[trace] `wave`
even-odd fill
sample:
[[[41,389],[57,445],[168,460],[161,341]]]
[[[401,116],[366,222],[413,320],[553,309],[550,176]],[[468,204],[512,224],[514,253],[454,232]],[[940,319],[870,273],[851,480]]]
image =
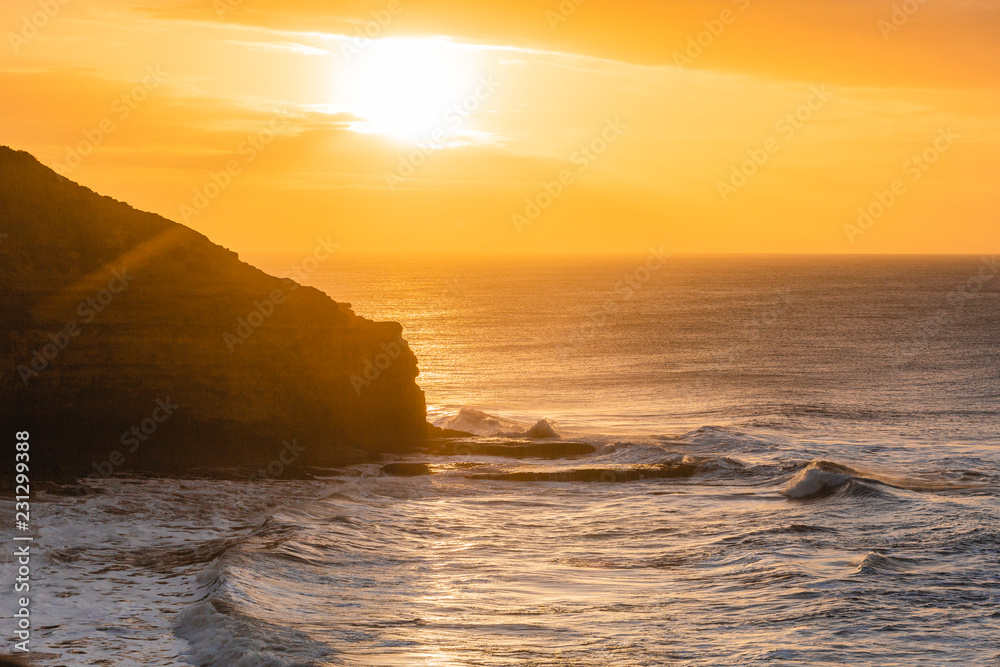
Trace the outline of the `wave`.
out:
[[[539,439],[555,439],[560,438],[559,432],[558,434],[553,423],[546,419],[540,419],[524,433],[524,437]]]
[[[557,439],[561,437],[553,421],[546,419],[541,419],[530,425],[510,419],[495,416],[473,408],[462,407],[457,414],[441,418],[435,421],[434,425],[441,428],[469,433],[482,436],[513,437],[521,437],[533,439]]]
[[[483,461],[481,465],[501,468],[468,474],[465,470],[451,469],[471,479],[520,482],[629,482],[658,479],[680,479],[697,476],[718,481],[724,480],[752,486],[783,485],[779,493],[792,500],[812,500],[835,494],[853,497],[885,497],[894,495],[896,490],[927,491],[972,487],[968,480],[976,475],[965,476],[965,484],[944,483],[938,476],[934,483],[884,475],[871,475],[835,462],[787,458],[781,452],[810,451],[778,436],[749,434],[732,427],[708,425],[674,436],[650,436],[624,441],[607,436],[587,436],[575,441],[562,439],[549,420],[541,419],[533,426],[471,408],[461,408],[458,413],[436,420],[435,425],[484,435],[435,442],[425,451],[431,455],[473,457],[561,459],[571,461],[586,458],[590,464],[546,469],[504,466],[496,461]],[[805,406],[809,409],[820,410],[819,406]],[[517,439],[505,440],[515,433]],[[476,465],[466,461],[467,468]]]
[[[273,552],[289,538],[290,525],[281,524],[272,517],[247,537],[231,541],[221,553],[197,575],[197,581],[204,596],[180,613],[174,632],[190,644],[190,657],[197,666],[225,665],[235,667],[295,667],[306,664],[317,664],[335,653],[326,645],[315,641],[293,628],[268,621],[253,613],[254,597],[241,577],[257,578],[261,564],[260,556],[265,552]]]
[[[198,543],[188,547],[146,547],[124,554],[137,566],[170,575],[175,573],[177,569],[191,566],[208,564],[221,556],[232,547],[242,542],[244,538],[222,538]]]
[[[596,452],[596,457],[604,462],[623,464],[649,464],[667,462],[673,460],[679,456],[684,456],[681,452],[656,444],[614,441],[601,446]]]
[[[461,456],[466,468],[477,467],[475,456],[517,460],[534,458],[560,461],[562,467],[551,469],[527,468],[484,459],[478,464],[491,469],[471,473],[453,467],[440,469],[478,479],[531,482],[552,481],[577,482],[624,482],[695,477],[756,487],[780,485],[778,492],[792,500],[812,500],[835,494],[842,497],[898,497],[900,491],[941,491],[983,488],[993,477],[969,469],[979,461],[955,460],[949,470],[937,470],[905,477],[863,472],[836,462],[807,458],[820,448],[774,432],[752,433],[733,426],[707,425],[679,434],[636,436],[624,441],[621,436],[588,434],[580,437],[558,432],[553,422],[542,418],[533,425],[464,406],[457,413],[435,420],[436,426],[478,434],[471,437],[436,440],[424,451],[436,456]],[[823,413],[830,408],[819,404],[795,406],[805,413]],[[587,459],[587,466],[572,462]]]
[[[751,435],[736,429],[714,425],[707,425],[680,435],[662,438],[663,440],[697,446],[702,449],[737,451],[745,453],[758,452],[766,452],[781,449],[786,445],[771,438],[767,438]]]
[[[557,467],[541,469],[534,467],[527,469],[521,467],[463,475],[470,479],[484,479],[501,481],[548,482],[591,482],[614,483],[661,479],[682,479],[694,477],[716,481],[729,480],[738,482],[765,483],[781,472],[770,466],[748,466],[737,460],[726,457],[711,457],[695,456],[659,449],[654,461],[636,463],[629,458],[654,458],[653,453],[640,449],[639,456],[627,456],[631,453],[627,448],[624,462],[616,461],[614,453],[593,459],[593,464],[582,467]]]
[[[306,664],[315,664],[334,653],[329,647],[313,641],[306,635],[290,628],[270,623],[241,612],[238,604],[232,602],[221,581],[215,591],[183,611],[180,615],[175,633],[189,643],[191,657],[196,665],[205,666],[226,665],[230,667],[296,667]]]
[[[788,498],[802,500],[822,498],[839,492],[856,496],[885,495],[887,489],[896,487],[882,480],[865,475],[847,466],[825,461],[813,461],[800,470],[790,481],[782,493]]]
[[[613,483],[628,482],[651,479],[667,479],[688,478],[695,474],[697,467],[691,463],[682,463],[678,464],[663,464],[615,468],[609,467],[577,468],[541,471],[521,471],[468,474],[466,478],[500,481],[540,482],[586,482]]]
[[[860,574],[893,574],[904,572],[908,567],[908,563],[907,559],[887,555],[878,551],[871,551],[864,556],[853,563],[856,568],[856,572]]]
[[[828,461],[816,460],[799,469],[782,492],[789,499],[809,500],[828,496],[834,494],[858,497],[881,497],[900,496],[900,492],[935,492],[981,490],[991,488],[987,484],[977,481],[949,481],[939,476],[933,481],[921,479],[863,472],[847,466]]]

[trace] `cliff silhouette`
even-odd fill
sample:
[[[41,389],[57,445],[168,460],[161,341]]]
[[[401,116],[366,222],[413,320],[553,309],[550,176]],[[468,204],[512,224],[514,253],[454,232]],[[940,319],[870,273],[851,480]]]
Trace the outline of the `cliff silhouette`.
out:
[[[420,445],[428,432],[424,396],[417,384],[417,360],[403,339],[399,323],[369,321],[318,290],[266,274],[188,227],[98,194],[53,172],[27,153],[0,146],[0,353],[2,360],[3,434],[30,431],[33,475],[102,475],[121,472],[180,472],[211,468],[253,469],[256,476],[279,477],[300,466],[345,464],[372,459],[385,452],[400,453]],[[14,466],[12,452],[0,465],[4,472]]]

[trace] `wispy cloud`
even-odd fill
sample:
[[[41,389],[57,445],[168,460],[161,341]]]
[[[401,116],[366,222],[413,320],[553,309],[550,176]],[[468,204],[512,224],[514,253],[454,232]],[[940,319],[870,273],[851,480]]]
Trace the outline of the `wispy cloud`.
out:
[[[332,53],[328,50],[294,42],[259,42],[239,40],[225,40],[225,43],[239,46],[243,46],[254,50],[271,52],[290,53],[304,55],[323,56],[327,56]]]

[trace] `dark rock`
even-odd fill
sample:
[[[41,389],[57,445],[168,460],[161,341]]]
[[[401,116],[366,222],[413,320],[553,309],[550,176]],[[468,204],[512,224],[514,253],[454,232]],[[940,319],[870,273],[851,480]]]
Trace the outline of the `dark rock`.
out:
[[[429,465],[425,463],[390,463],[382,466],[382,473],[386,475],[405,477],[428,475],[432,473]]]
[[[196,467],[229,466],[335,466],[366,460],[371,452],[407,452],[424,442],[427,432],[423,391],[416,385],[417,361],[404,340],[400,324],[370,322],[318,290],[267,275],[190,228],[95,193],[65,179],[22,152],[0,146],[0,234],[0,282],[0,357],[3,366],[0,423],[5,432],[30,431],[32,473],[55,476],[147,471],[179,472]],[[368,384],[359,385],[368,363],[389,351],[395,358]],[[0,473],[6,475],[14,460],[4,456]],[[164,415],[166,404],[177,405]]]
[[[427,422],[427,436],[431,438],[443,438],[447,439],[475,437],[474,434],[458,430],[441,428]]]
[[[621,468],[589,468],[553,471],[522,471],[506,473],[486,473],[467,475],[471,479],[482,479],[499,481],[542,482],[575,482],[616,483],[637,481],[651,479],[671,479],[691,477],[696,473],[696,466],[688,464],[655,464]]]
[[[591,445],[584,443],[556,441],[546,442],[529,442],[519,441],[498,443],[478,438],[429,443],[425,451],[429,453],[444,456],[467,455],[495,456],[521,459],[526,458],[554,459],[578,457],[593,454],[597,450]]]

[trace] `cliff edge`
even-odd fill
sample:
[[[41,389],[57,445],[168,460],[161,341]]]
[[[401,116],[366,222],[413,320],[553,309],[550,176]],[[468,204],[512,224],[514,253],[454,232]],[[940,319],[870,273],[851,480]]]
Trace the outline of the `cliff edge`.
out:
[[[61,476],[140,471],[169,472],[222,467],[257,469],[257,475],[276,476],[297,465],[340,465],[369,459],[377,452],[403,452],[421,443],[427,431],[424,395],[417,385],[417,361],[403,338],[400,324],[368,321],[318,290],[266,274],[188,227],[95,193],[60,176],[26,153],[0,146],[0,337],[2,424],[9,440],[17,430],[31,432],[31,471]],[[1,465],[4,471],[13,465],[13,454]]]

